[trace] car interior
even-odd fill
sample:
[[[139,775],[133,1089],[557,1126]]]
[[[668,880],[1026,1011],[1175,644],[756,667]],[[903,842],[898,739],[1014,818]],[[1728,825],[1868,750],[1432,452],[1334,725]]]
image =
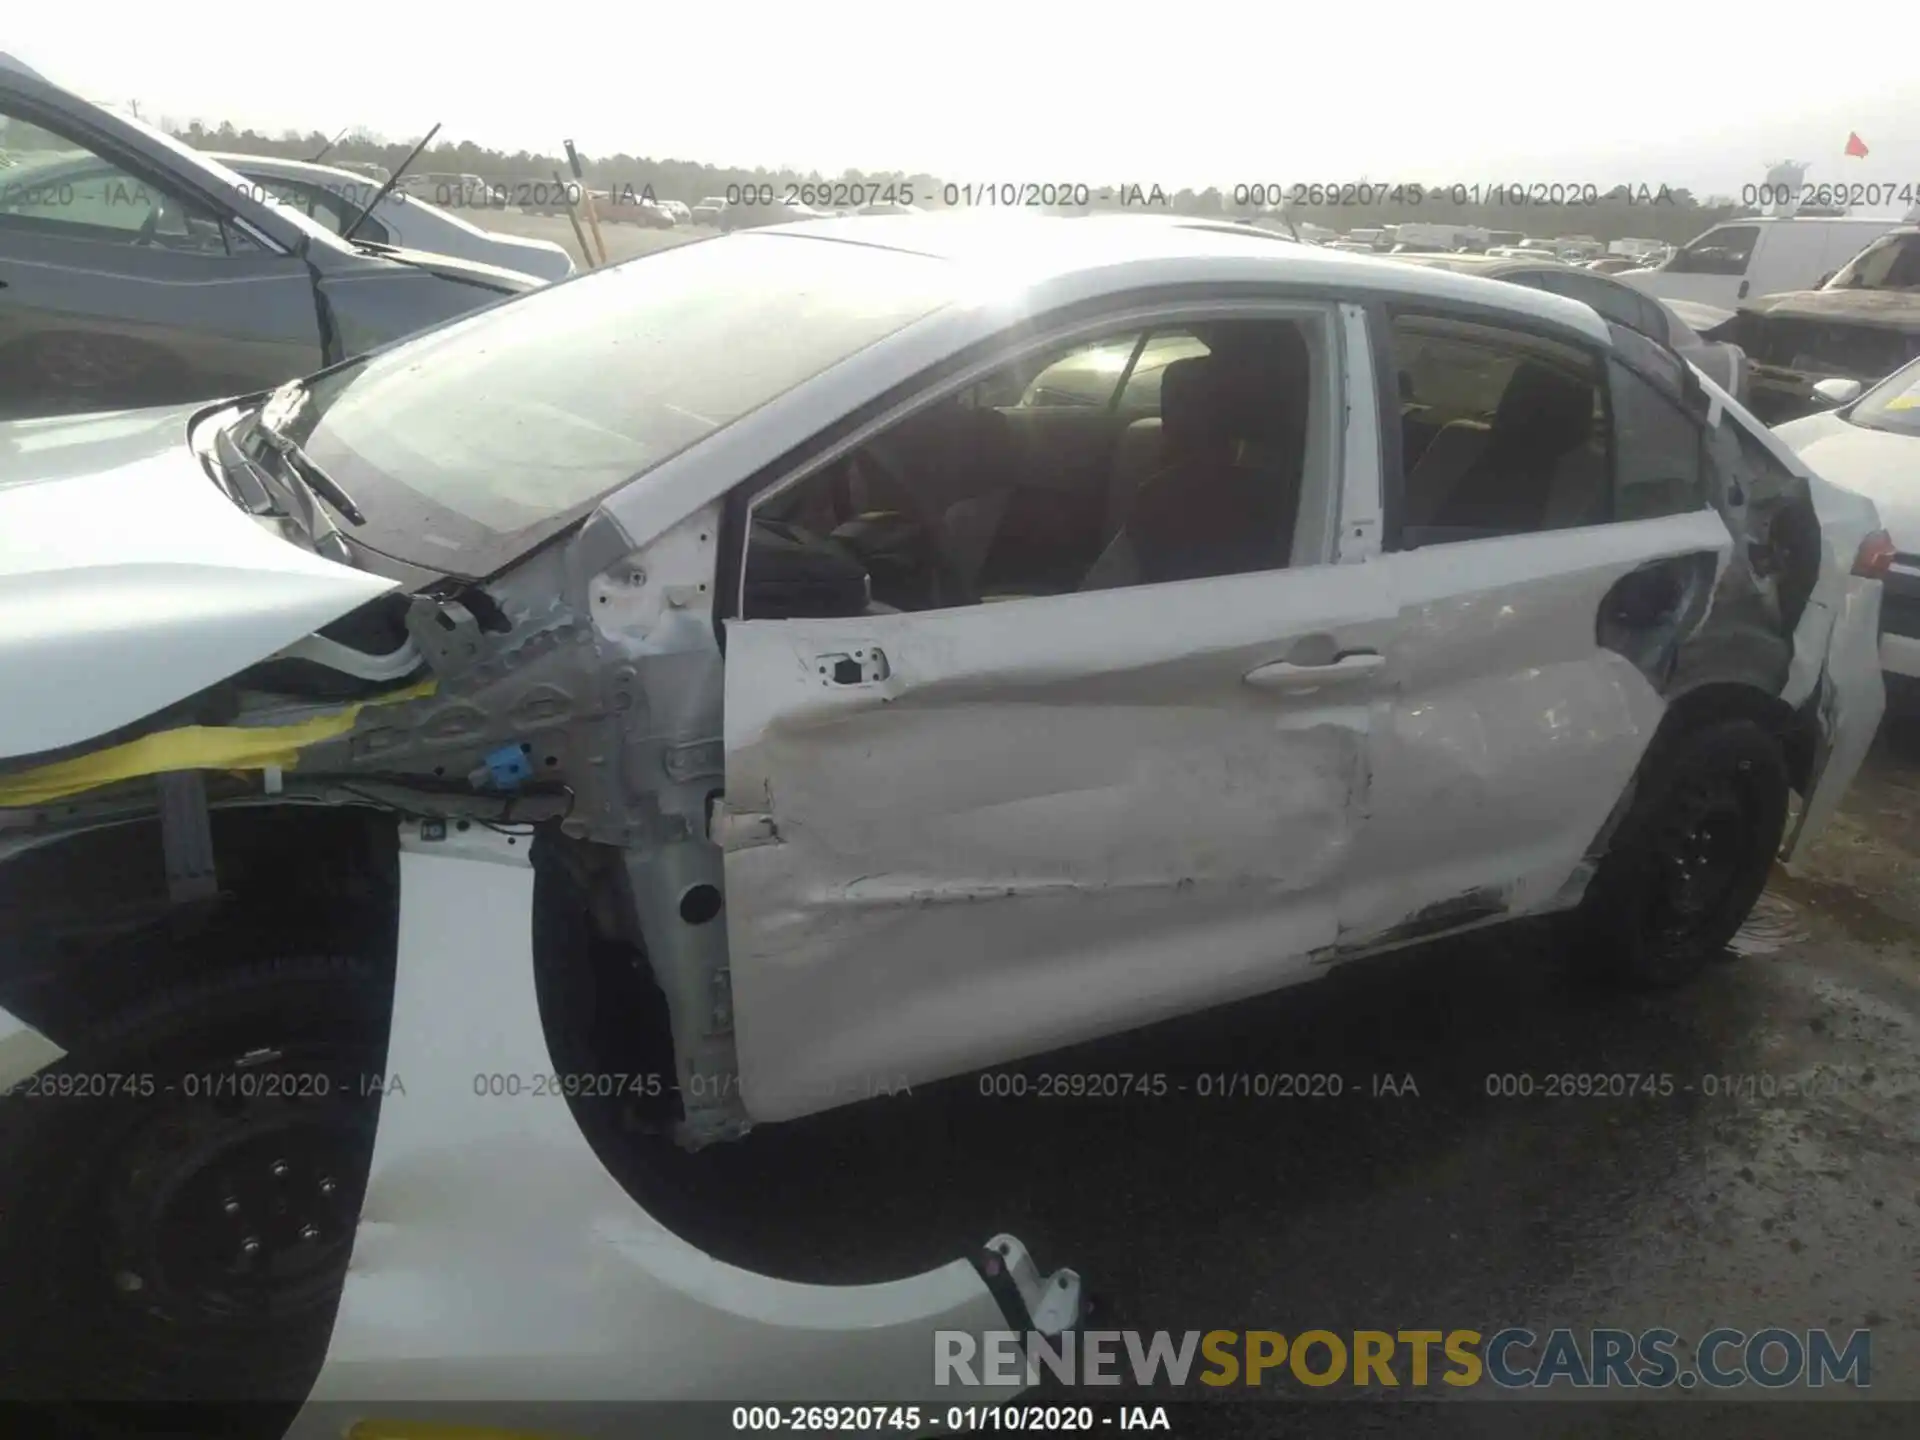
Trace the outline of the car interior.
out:
[[[914,414],[848,455],[756,505],[750,530],[743,614],[750,619],[915,610],[1283,568],[1291,561],[1320,361],[1300,324],[1282,320],[1229,320],[1109,337],[1016,364]]]
[[[1013,366],[931,405],[753,509],[743,597],[744,618],[794,618],[927,609],[1283,568],[1293,561],[1315,391],[1315,350],[1297,322],[1236,320],[1109,337]],[[1402,314],[1393,320],[1392,345],[1402,404],[1404,491],[1401,548],[1603,523],[1612,509],[1608,406],[1594,358],[1578,348],[1545,338],[1450,318]]]
[[[1604,393],[1591,357],[1550,340],[1448,319],[1400,315],[1392,326],[1393,361],[1401,390],[1404,470],[1403,549],[1430,543],[1564,528],[1604,521],[1610,506],[1610,470]]]

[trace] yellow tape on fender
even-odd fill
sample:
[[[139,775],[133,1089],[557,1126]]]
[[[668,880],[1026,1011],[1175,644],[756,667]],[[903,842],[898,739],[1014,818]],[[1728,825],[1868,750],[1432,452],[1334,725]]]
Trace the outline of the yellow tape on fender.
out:
[[[284,726],[240,727],[188,726],[147,735],[97,752],[0,777],[0,807],[27,808],[113,783],[148,775],[181,770],[257,770],[271,767],[294,768],[301,749],[352,730],[362,710],[371,705],[402,703],[432,694],[438,682],[429,680],[375,700],[357,703],[334,713]]]

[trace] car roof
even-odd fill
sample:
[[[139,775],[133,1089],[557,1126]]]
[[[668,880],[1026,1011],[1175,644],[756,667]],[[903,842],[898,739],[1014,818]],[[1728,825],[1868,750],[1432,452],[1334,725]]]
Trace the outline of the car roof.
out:
[[[1291,242],[1289,237],[1228,221],[1173,216],[1125,215],[1057,216],[973,210],[904,216],[866,216],[824,219],[761,228],[752,235],[872,246],[949,261],[1008,286],[1073,293],[1070,298],[1090,298],[1158,285],[1233,282],[1331,287],[1471,305],[1571,329],[1604,346],[1610,339],[1605,323],[1586,305],[1566,298],[1436,266]]]

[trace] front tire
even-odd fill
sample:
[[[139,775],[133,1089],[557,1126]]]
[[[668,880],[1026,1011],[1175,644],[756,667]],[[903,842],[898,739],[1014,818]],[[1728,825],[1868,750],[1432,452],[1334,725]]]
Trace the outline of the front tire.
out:
[[[1576,915],[1579,943],[1591,968],[1603,978],[1637,988],[1666,989],[1688,981],[1725,948],[1764,889],[1784,831],[1789,782],[1780,744],[1749,719],[1703,725],[1656,744],[1638,778],[1636,795]]]
[[[323,1359],[354,1236],[377,1123],[378,1090],[367,1085],[383,1064],[391,993],[373,966],[327,955],[269,960],[164,988],[70,1039],[68,1056],[0,1103],[0,1397],[46,1402],[296,1401],[304,1397]]]

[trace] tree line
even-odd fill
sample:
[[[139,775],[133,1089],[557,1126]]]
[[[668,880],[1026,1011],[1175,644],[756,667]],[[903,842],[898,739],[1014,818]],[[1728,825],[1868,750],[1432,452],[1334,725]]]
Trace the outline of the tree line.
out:
[[[1540,186],[1521,203],[1463,184],[1390,184],[1362,181],[1338,185],[1159,188],[1144,180],[1137,186],[1092,186],[1076,197],[1086,203],[1067,207],[1266,220],[1343,232],[1413,222],[1470,225],[1543,237],[1583,234],[1602,241],[1631,237],[1684,243],[1715,223],[1749,211],[1723,198],[1698,199],[1689,190],[1651,184],[1607,188]],[[700,161],[581,153],[583,176],[588,185],[692,204],[710,196],[828,186],[853,193],[911,195],[914,204],[933,209],[982,200],[925,173],[847,171],[840,175],[711,165]],[[177,138],[197,148],[310,160],[324,151],[323,163],[372,163],[393,171],[413,147],[357,128],[336,139],[319,131],[266,134],[225,123],[209,128],[197,121],[170,128]],[[414,162],[412,171],[471,174],[490,184],[521,186],[571,174],[563,155],[523,150],[508,153],[461,141],[431,144]]]

